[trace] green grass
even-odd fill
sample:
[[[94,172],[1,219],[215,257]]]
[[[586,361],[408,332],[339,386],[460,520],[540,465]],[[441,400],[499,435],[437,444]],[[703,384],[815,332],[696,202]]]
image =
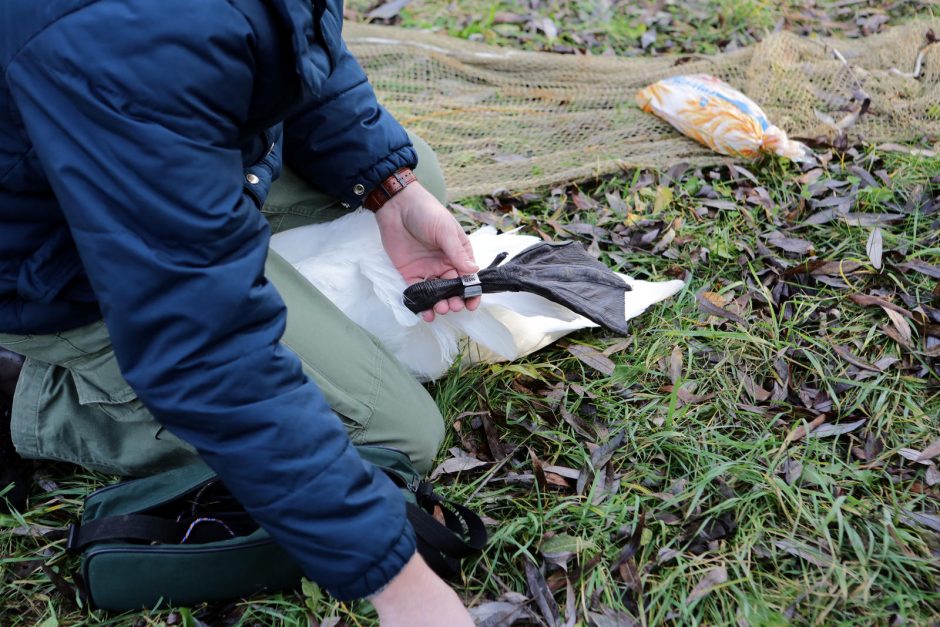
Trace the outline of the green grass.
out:
[[[489,43],[563,52],[582,50],[598,54],[609,53],[632,55],[659,52],[712,53],[755,43],[779,24],[800,33],[860,35],[866,18],[883,13],[895,21],[933,11],[932,3],[922,0],[905,0],[888,4],[867,0],[861,2],[788,0],[784,2],[761,0],[696,0],[666,3],[649,0],[558,0],[532,1],[501,0],[415,0],[401,10],[398,20],[405,27],[442,30],[454,36],[475,39]],[[349,0],[346,5],[358,15],[364,15],[377,3],[372,0]],[[558,31],[554,36],[535,23],[547,17]],[[658,37],[644,44],[643,36],[651,37],[654,31]]]
[[[566,573],[544,557],[545,550],[569,549],[567,572],[580,625],[603,613],[643,625],[928,624],[940,621],[939,533],[910,521],[908,512],[937,514],[940,491],[928,486],[927,467],[904,460],[898,449],[922,449],[940,436],[940,366],[921,326],[911,325],[911,347],[903,347],[882,328],[892,323],[880,307],[862,307],[849,296],[877,294],[905,308],[940,305],[937,280],[900,267],[905,260],[940,265],[939,214],[925,215],[911,208],[940,193],[940,160],[863,149],[856,155],[835,155],[818,179],[860,183],[852,164],[870,172],[884,171],[892,184],[859,192],[851,211],[872,214],[907,212],[899,223],[883,225],[884,268],[875,270],[865,249],[871,229],[838,221],[807,227],[809,188],[795,167],[773,160],[749,167],[758,182],[732,178],[727,167],[686,172],[677,180],[665,180],[660,173],[632,172],[552,194],[503,199],[501,206],[480,198],[463,204],[506,214],[507,221],[554,234],[549,222],[595,224],[613,235],[598,242],[603,260],[639,278],[686,277],[689,286],[672,300],[653,308],[635,322],[629,344],[612,353],[616,371],[605,377],[572,356],[565,346],[581,343],[602,350],[621,340],[602,331],[582,332],[517,363],[471,368],[445,378],[431,387],[450,428],[442,453],[455,445],[486,458],[487,440],[468,412],[488,411],[508,455],[503,462],[441,481],[443,492],[493,519],[490,547],[455,586],[470,606],[516,591],[531,597],[524,569],[526,559],[542,568],[565,618]],[[303,625],[335,615],[351,626],[374,623],[368,604],[339,605],[308,586],[305,595],[276,595],[220,606],[115,616],[87,612],[57,590],[47,570],[67,576],[77,563],[63,554],[62,531],[78,510],[83,495],[112,478],[51,464],[40,469],[45,481],[22,516],[0,517],[0,625],[65,624],[161,625],[174,624]],[[798,4],[728,1],[665,4],[673,15],[707,14],[696,31],[676,17],[672,30],[659,24],[660,37],[672,37],[681,50],[712,51],[736,40],[745,44]],[[597,48],[636,54],[645,4],[613,3],[608,22],[599,2],[544,2],[538,11],[557,20],[565,44],[598,27]],[[537,48],[550,45],[539,36],[526,40],[492,22],[498,11],[530,12],[515,3],[414,1],[402,15],[406,26],[440,26],[455,34]],[[800,273],[778,278],[774,260],[794,266],[806,258],[774,248],[770,258],[758,251],[768,233],[781,229],[812,242],[817,260],[857,262],[857,271],[828,277],[830,284]],[[866,422],[850,434],[790,441],[791,431],[824,412],[829,423]],[[738,303],[743,324],[704,315],[695,297],[703,289]],[[589,481],[539,487],[537,462],[579,470]],[[862,373],[835,350],[839,344],[869,365],[889,356],[901,360],[883,371]],[[657,240],[633,244],[633,235],[677,225],[673,243],[653,253]],[[719,567],[727,574],[722,583],[689,601],[702,578]],[[593,450],[623,432],[609,462],[593,468]],[[706,184],[735,208],[708,208],[699,195]],[[587,439],[562,418],[566,412],[579,416],[598,436]],[[598,209],[583,210],[570,200],[577,191],[597,201]],[[772,201],[765,206],[744,200],[761,187]],[[609,210],[608,193],[622,199],[625,210]],[[900,18],[917,8],[910,2],[891,9]],[[679,388],[706,398],[683,403]],[[854,16],[838,8],[837,22],[853,24]]]

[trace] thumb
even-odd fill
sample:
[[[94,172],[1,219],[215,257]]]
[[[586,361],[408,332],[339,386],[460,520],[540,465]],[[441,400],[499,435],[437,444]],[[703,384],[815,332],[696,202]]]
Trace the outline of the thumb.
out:
[[[441,248],[454,268],[462,275],[475,273],[480,269],[475,261],[471,244],[465,233],[456,225],[452,233],[449,237],[445,237],[441,244]]]

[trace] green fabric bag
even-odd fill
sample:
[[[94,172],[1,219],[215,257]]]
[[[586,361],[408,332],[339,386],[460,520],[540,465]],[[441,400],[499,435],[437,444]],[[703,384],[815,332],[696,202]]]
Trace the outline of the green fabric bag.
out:
[[[144,478],[126,481],[99,489],[87,497],[80,522],[70,528],[67,550],[81,555],[81,574],[75,578],[91,607],[114,611],[159,607],[161,603],[180,606],[244,597],[254,594],[298,587],[303,573],[298,564],[240,507],[208,466],[199,463]],[[437,573],[445,578],[459,574],[461,560],[480,552],[486,543],[486,531],[480,518],[462,505],[442,500],[415,470],[407,456],[396,450],[378,446],[358,446],[359,455],[382,470],[401,487],[407,502],[408,516],[415,530],[419,552]],[[437,507],[447,525],[443,525],[432,514]]]

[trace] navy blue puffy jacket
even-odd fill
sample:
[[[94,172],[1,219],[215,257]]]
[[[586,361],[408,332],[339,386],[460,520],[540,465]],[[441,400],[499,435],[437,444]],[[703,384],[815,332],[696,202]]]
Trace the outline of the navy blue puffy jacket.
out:
[[[262,274],[270,232],[258,209],[279,169],[282,146],[288,163],[314,185],[352,205],[358,204],[357,185],[369,190],[398,167],[415,164],[415,153],[401,127],[378,105],[362,71],[341,40],[342,7],[338,0],[5,0],[0,9],[0,333],[53,333],[105,318],[123,375],[160,422],[194,445],[256,519],[300,561],[309,576],[340,598],[364,597],[389,581],[414,552],[414,538],[396,487],[360,459],[318,390],[302,373],[298,359],[278,343],[286,322],[283,302]]]

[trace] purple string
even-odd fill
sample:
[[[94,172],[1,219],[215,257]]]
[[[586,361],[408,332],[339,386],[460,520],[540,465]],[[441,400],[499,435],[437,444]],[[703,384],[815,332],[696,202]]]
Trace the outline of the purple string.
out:
[[[227,524],[221,520],[213,518],[202,517],[194,520],[189,526],[183,538],[180,542],[180,544],[186,543],[189,537],[197,525],[208,522],[211,523],[215,523],[221,525],[231,537],[235,537],[236,535]]]

